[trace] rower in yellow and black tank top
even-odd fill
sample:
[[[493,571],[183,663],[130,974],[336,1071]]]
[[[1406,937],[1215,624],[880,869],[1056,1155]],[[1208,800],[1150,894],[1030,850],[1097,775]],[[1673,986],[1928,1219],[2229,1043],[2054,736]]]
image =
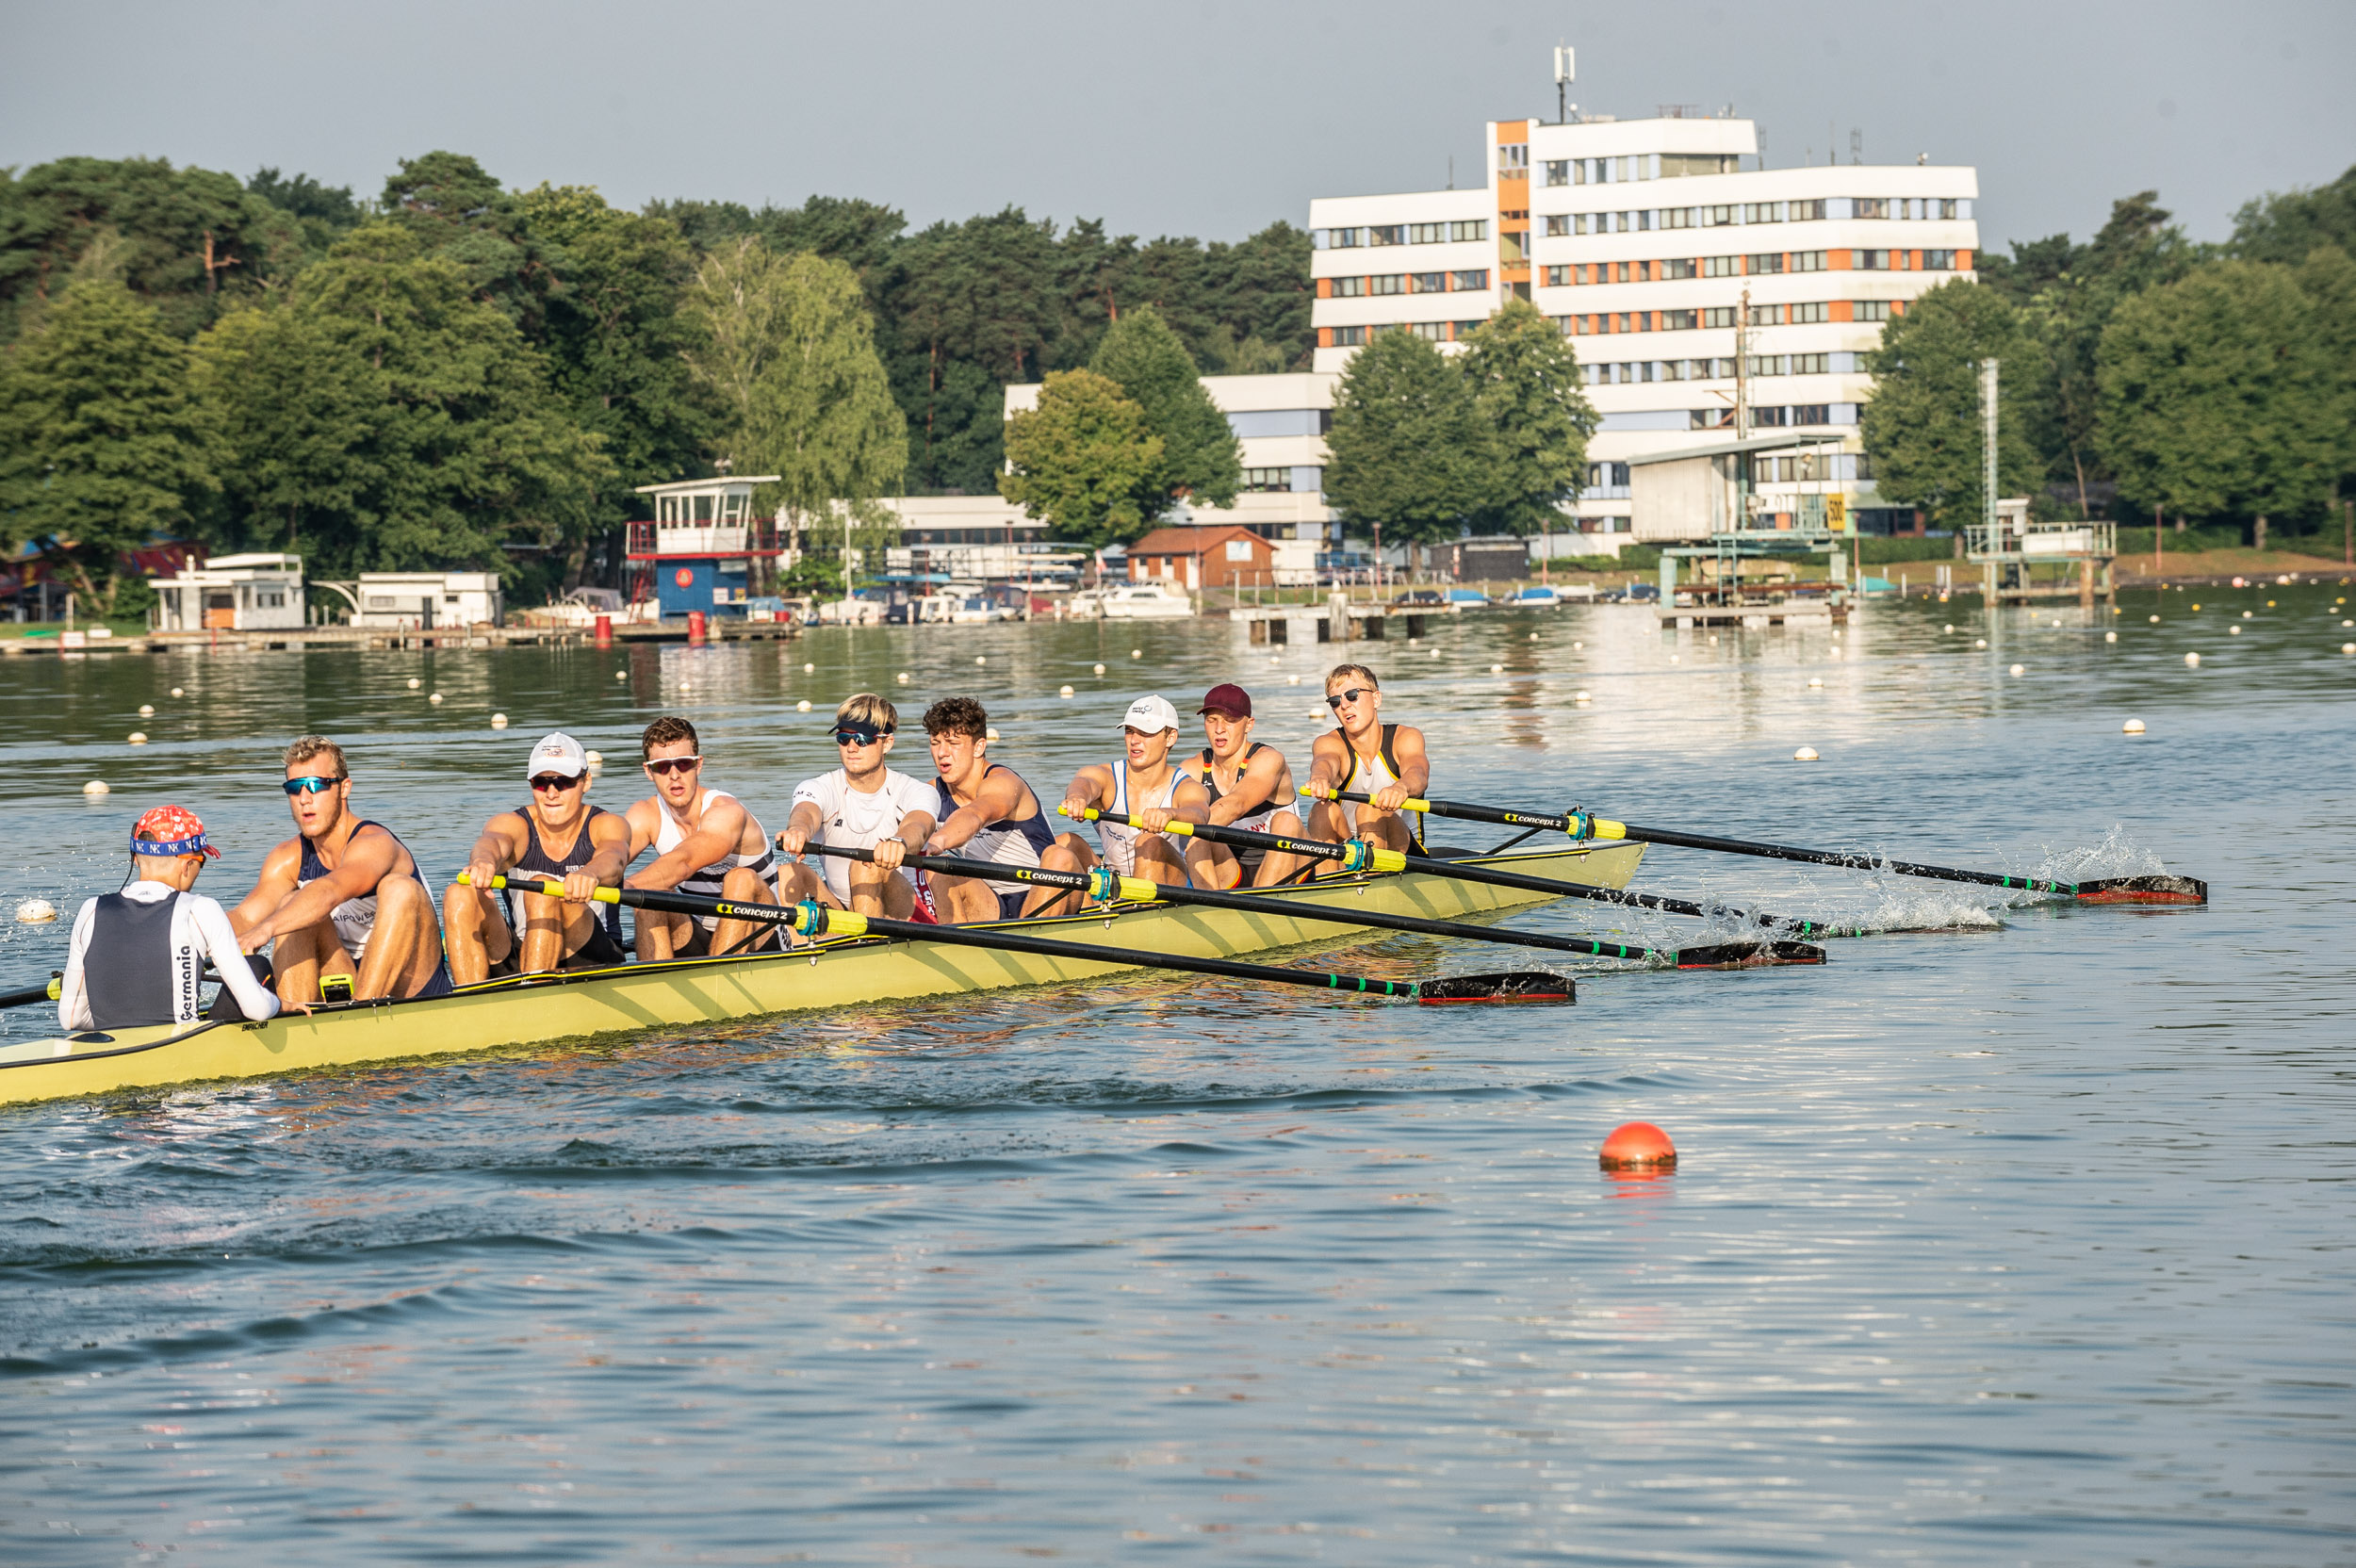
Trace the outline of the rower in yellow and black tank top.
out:
[[[1317,800],[1310,811],[1309,836],[1327,840],[1360,839],[1391,849],[1421,854],[1424,848],[1419,815],[1399,810],[1402,801],[1424,796],[1430,785],[1430,767],[1422,730],[1411,726],[1382,722],[1382,693],[1374,674],[1364,665],[1347,662],[1328,674],[1326,701],[1338,727],[1316,739],[1308,785],[1313,793],[1338,791],[1368,793],[1374,800],[1369,805]]]

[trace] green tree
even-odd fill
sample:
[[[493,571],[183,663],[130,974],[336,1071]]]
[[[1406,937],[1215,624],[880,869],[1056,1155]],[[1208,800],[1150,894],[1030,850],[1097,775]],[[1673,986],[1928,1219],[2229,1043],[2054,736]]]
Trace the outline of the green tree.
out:
[[[275,167],[264,167],[245,183],[248,190],[293,218],[302,228],[305,262],[323,256],[336,238],[368,220],[368,213],[348,187],[329,187],[304,173],[286,177]]]
[[[2323,188],[2270,194],[2247,204],[2237,212],[2231,252],[2246,259],[2295,264],[2303,261],[2315,248],[2327,246],[2356,254],[2356,165]]]
[[[999,482],[1000,494],[1033,517],[1050,521],[1058,537],[1094,547],[1138,538],[1149,519],[1139,498],[1166,461],[1161,437],[1152,433],[1145,412],[1110,379],[1086,369],[1048,374],[1036,409],[1017,412],[1007,420],[1005,440],[1010,468]]]
[[[1515,298],[1470,334],[1468,349],[1452,363],[1470,387],[1481,420],[1490,433],[1489,495],[1476,526],[1522,534],[1542,531],[1560,519],[1560,503],[1576,498],[1586,467],[1586,445],[1600,421],[1583,395],[1579,362],[1559,329],[1530,302]]]
[[[1468,383],[1431,343],[1410,332],[1383,331],[1353,356],[1341,375],[1328,443],[1326,495],[1353,531],[1382,543],[1386,530],[1391,543],[1421,546],[1457,535],[1463,524],[1488,498],[1491,442]]]
[[[1241,482],[1240,447],[1227,420],[1202,385],[1193,359],[1156,309],[1140,305],[1125,313],[1102,338],[1088,368],[1113,383],[1144,412],[1149,431],[1163,442],[1162,467],[1145,481],[1138,506],[1148,520],[1159,517],[1182,498],[1210,507],[1232,507]]]
[[[1939,528],[1960,528],[1983,516],[1983,443],[1979,399],[1979,364],[1988,357],[2000,360],[1998,469],[2000,495],[2031,494],[2042,466],[2026,429],[2024,390],[2033,394],[2041,365],[2034,342],[2022,330],[2019,313],[1998,293],[1958,279],[1927,291],[1887,323],[1879,346],[1865,357],[1875,384],[1860,416],[1862,441],[1873,463],[1877,489],[1886,499],[1919,508]]]
[[[403,159],[386,183],[377,204],[384,220],[403,229],[417,242],[421,253],[437,256],[458,269],[470,294],[499,306],[534,345],[545,344],[550,296],[562,289],[559,258],[549,253],[549,243],[533,233],[523,204],[472,156],[437,150],[417,158]]]
[[[756,495],[757,505],[782,505],[796,531],[817,528],[812,543],[822,547],[833,540],[842,518],[851,519],[855,548],[878,551],[890,542],[892,517],[879,498],[900,493],[907,465],[907,429],[874,344],[873,325],[856,274],[848,264],[807,253],[780,256],[750,238],[705,258],[689,296],[688,314],[705,338],[688,363],[725,402],[732,417],[722,441],[735,472],[777,472],[779,482]]]
[[[35,539],[57,574],[104,612],[112,612],[121,584],[116,566],[122,553],[188,526],[192,505],[214,489],[209,433],[188,393],[188,350],[164,327],[159,312],[118,283],[92,279],[70,284],[44,313],[37,329],[0,361],[0,525],[9,545]]]
[[[221,541],[299,553],[311,549],[305,523],[316,516],[331,537],[340,529],[347,537],[373,478],[372,433],[382,413],[381,389],[365,360],[348,351],[332,325],[309,310],[250,308],[230,314],[193,344],[192,391],[219,437],[227,527],[216,531]],[[330,555],[338,547],[322,538]]]
[[[2144,511],[2155,504],[2194,518],[2282,519],[2318,512],[2339,478],[2346,428],[2331,429],[2344,372],[2325,364],[2314,307],[2290,267],[2232,260],[2208,266],[2122,303],[2102,337],[2099,368],[2103,449],[2124,498]]]

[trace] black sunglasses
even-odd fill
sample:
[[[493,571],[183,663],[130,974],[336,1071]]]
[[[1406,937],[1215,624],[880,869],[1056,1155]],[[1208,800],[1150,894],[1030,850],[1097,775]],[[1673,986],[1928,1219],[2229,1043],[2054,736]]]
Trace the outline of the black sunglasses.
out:
[[[834,741],[839,745],[872,745],[894,731],[889,727],[878,730],[841,727],[834,731]]]
[[[536,792],[567,792],[582,783],[584,776],[537,776],[529,780],[531,788]]]
[[[1367,694],[1373,688],[1350,688],[1325,698],[1328,708],[1336,710],[1346,702],[1355,703]]]

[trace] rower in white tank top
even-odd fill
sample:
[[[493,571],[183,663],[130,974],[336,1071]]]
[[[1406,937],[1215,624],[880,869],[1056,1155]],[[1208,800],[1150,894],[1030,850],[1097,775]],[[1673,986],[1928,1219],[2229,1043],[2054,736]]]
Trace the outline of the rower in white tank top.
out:
[[[1137,841],[1148,836],[1163,839],[1175,851],[1183,852],[1183,845],[1170,834],[1147,835],[1143,830],[1101,820],[1096,824],[1102,843],[1104,864],[1120,875],[1134,875],[1137,870]],[[1129,792],[1129,772],[1125,756],[1113,760],[1111,770],[1115,785],[1113,813],[1129,816],[1150,808],[1170,808],[1182,776],[1175,766],[1169,767],[1164,783],[1154,792],[1132,801]]]

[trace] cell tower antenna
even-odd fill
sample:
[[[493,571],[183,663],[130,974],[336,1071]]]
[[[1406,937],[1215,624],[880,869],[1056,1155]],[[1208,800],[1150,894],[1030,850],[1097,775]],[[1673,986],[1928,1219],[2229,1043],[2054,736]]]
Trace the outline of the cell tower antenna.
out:
[[[1558,123],[1567,123],[1575,106],[1567,105],[1567,89],[1575,80],[1575,48],[1560,41],[1554,50],[1554,79],[1558,88]]]

